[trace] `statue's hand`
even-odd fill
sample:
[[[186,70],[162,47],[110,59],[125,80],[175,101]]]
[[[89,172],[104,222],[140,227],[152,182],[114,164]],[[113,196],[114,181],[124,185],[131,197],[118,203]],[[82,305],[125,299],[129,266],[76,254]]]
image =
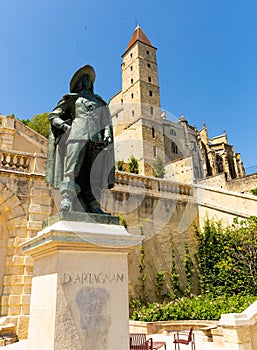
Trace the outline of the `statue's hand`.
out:
[[[65,123],[63,123],[62,128],[65,132],[68,132],[70,130],[71,126]]]
[[[104,138],[104,142],[107,147],[112,141],[111,137],[109,136],[105,137]]]

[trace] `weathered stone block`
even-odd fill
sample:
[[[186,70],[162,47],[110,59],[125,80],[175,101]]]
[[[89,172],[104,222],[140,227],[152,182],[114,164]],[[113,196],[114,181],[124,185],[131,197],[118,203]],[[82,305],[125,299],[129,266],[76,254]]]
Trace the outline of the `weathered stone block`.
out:
[[[17,328],[17,332],[19,339],[27,339],[28,337],[28,332],[29,316],[27,316],[23,315],[25,316],[20,316],[18,320]]]
[[[32,283],[32,276],[28,275],[26,276],[25,274],[24,279],[24,285],[31,285]]]
[[[11,277],[11,285],[22,285],[24,282],[24,276],[20,275],[14,275],[12,276]]]
[[[24,285],[24,293],[27,294],[31,294],[31,285],[30,284],[28,285]]]
[[[21,306],[14,305],[16,306],[10,305],[8,309],[8,314],[9,316],[13,316],[20,315],[21,311]]]
[[[21,308],[21,315],[29,315],[30,313],[30,305],[22,305]]]
[[[30,304],[30,300],[31,296],[29,295],[22,295],[21,297],[21,301],[22,305],[29,305]]]
[[[10,295],[9,298],[9,304],[13,306],[17,305],[21,305],[22,301],[22,297],[19,295]]]
[[[14,238],[13,246],[17,248],[21,248],[19,247],[20,245],[21,244],[27,240],[27,238],[17,237]],[[11,245],[11,242],[10,243]]]
[[[21,256],[16,256],[18,255],[14,256],[13,255],[12,261],[13,265],[23,265],[24,267],[25,263],[25,259],[26,259],[25,255]]]
[[[18,266],[8,265],[10,266],[6,266],[5,271],[6,274],[11,275],[23,275],[24,273],[24,266]]]
[[[18,295],[22,295],[23,291],[23,286],[21,285],[12,285],[11,288],[11,293],[9,294]]]
[[[11,276],[4,276],[3,280],[3,284],[4,286],[7,285],[11,285]]]
[[[3,295],[1,298],[1,303],[3,306],[8,305],[9,305],[9,295]]]

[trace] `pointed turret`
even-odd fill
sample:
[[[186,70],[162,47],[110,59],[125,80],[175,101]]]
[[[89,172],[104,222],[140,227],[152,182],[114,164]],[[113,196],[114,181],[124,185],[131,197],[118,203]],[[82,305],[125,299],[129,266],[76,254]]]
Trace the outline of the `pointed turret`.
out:
[[[121,56],[124,56],[129,49],[138,41],[140,41],[142,43],[152,47],[155,48],[145,34],[140,26],[138,25],[134,31],[134,32],[125,51],[123,55]]]

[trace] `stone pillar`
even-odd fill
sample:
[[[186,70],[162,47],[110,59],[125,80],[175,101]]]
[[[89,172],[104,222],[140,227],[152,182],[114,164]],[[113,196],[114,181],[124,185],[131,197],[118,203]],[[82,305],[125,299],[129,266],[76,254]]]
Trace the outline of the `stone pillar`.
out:
[[[140,245],[143,237],[130,235],[123,226],[111,224],[101,224],[94,222],[80,222],[61,220],[43,229],[38,235],[22,245],[23,251],[31,255],[34,259],[29,330],[29,350],[44,350],[85,349],[128,350],[129,346],[128,279],[127,255],[135,246]]]

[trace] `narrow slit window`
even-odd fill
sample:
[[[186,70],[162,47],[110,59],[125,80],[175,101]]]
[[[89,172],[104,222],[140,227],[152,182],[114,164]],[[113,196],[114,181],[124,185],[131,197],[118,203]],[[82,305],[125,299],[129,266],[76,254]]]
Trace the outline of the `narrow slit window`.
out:
[[[157,154],[156,150],[156,146],[154,144],[153,149],[153,154],[155,158],[156,156],[156,152]]]

